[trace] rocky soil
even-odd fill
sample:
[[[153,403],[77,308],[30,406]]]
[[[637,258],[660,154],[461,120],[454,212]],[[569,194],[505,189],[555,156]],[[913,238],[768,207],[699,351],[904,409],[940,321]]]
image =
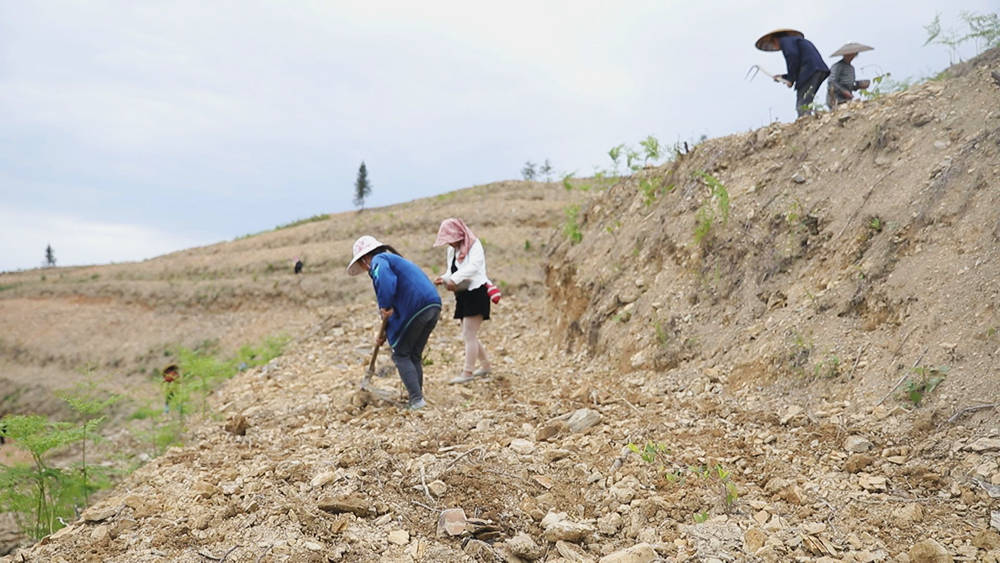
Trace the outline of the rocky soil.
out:
[[[1000,395],[997,243],[1000,239],[1000,91],[988,77],[1000,60],[996,50],[965,66],[956,76],[830,114],[703,143],[687,154],[596,195],[541,186],[545,213],[527,205],[465,206],[402,214],[415,218],[373,233],[401,242],[430,273],[441,257],[426,246],[442,213],[465,216],[486,240],[490,270],[514,281],[482,335],[496,365],[492,376],[458,387],[444,384],[459,368],[461,345],[455,322],[443,321],[430,340],[426,410],[409,412],[358,390],[375,328],[370,289],[340,273],[352,229],[345,227],[328,260],[332,295],[313,296],[312,316],[284,356],[229,381],[212,399],[214,415],[195,426],[188,442],[143,466],[65,529],[0,561],[756,561],[861,562],[1000,561]],[[693,234],[706,206],[720,214],[712,178],[726,187],[729,220],[718,214],[702,239]],[[193,254],[240,269],[234,249],[265,239],[253,237]],[[563,206],[583,203],[577,244],[557,227]],[[297,229],[314,229],[318,253],[334,226],[315,223],[260,237],[297,237]],[[916,404],[901,393],[933,376],[945,378]],[[66,300],[67,293],[41,294],[26,282],[13,299]],[[376,383],[399,392],[401,386],[391,373]],[[515,222],[532,232],[491,234]]]

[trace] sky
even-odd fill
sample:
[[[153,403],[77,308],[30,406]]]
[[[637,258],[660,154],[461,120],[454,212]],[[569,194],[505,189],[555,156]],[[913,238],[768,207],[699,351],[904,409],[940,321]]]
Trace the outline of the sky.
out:
[[[786,1],[512,1],[503,3],[414,1],[41,1],[0,0],[0,271],[40,267],[50,244],[59,266],[133,261],[259,232],[313,215],[351,210],[358,167],[364,160],[372,186],[367,208],[391,204],[499,180],[519,178],[524,162],[549,160],[556,172],[586,176],[609,165],[608,148],[654,135],[664,144],[749,131],[772,122],[794,120],[794,93],[762,76],[746,80],[750,65],[784,73],[783,57],[754,49],[755,39],[774,28],[801,29],[825,56],[850,40],[875,46],[854,61],[860,79],[888,72],[896,79],[925,77],[977,52],[972,43],[955,53],[940,45],[923,46],[927,26],[938,13],[945,28],[962,30],[961,12],[996,13],[995,0],[790,2]]]

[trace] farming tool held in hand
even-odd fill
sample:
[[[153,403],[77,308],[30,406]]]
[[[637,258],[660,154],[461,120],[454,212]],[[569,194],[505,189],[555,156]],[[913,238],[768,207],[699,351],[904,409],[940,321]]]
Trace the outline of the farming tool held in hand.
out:
[[[754,64],[749,69],[745,78],[748,80],[752,80],[758,73],[763,74],[775,81],[785,85],[791,88],[792,83],[780,76],[775,75],[762,68],[761,66]]]

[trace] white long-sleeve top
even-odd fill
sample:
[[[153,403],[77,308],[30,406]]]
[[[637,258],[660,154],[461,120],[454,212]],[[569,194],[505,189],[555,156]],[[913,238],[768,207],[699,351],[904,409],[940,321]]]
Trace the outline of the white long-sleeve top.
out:
[[[463,260],[456,260],[457,270],[451,274],[451,266],[456,254],[456,249],[450,246],[447,247],[447,256],[445,272],[441,277],[445,282],[450,281],[462,288],[468,290],[476,289],[488,281],[486,267],[485,254],[481,242],[477,239],[473,244]]]

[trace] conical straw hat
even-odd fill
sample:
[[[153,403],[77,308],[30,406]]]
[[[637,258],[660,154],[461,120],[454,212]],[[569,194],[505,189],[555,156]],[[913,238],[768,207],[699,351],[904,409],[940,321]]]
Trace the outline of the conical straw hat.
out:
[[[851,54],[856,54],[864,51],[873,50],[873,47],[855,42],[851,42],[844,45],[830,55],[831,56],[845,56]]]
[[[804,34],[797,30],[785,28],[777,29],[764,35],[757,40],[755,44],[756,48],[763,51],[776,51],[780,49],[773,48],[769,45],[766,45],[772,37],[779,37],[789,35],[798,36],[796,37],[804,38]]]

